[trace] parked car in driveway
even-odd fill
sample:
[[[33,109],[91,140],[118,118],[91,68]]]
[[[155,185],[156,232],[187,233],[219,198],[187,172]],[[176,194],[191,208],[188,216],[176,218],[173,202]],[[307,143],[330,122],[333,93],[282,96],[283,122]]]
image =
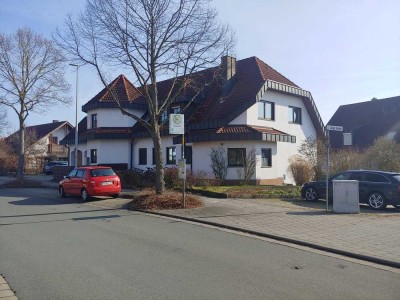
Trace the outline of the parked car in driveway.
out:
[[[68,166],[68,162],[66,161],[52,161],[47,163],[46,163],[43,168],[43,174],[44,172],[47,176],[48,175],[53,173],[53,168],[56,166]]]
[[[121,182],[119,177],[112,168],[100,166],[89,166],[87,167],[81,167],[73,169],[64,179],[59,182],[59,193],[64,198],[67,194],[72,195],[80,195],[85,202],[93,196],[111,196],[117,198],[121,190]]]
[[[366,203],[373,209],[384,209],[388,205],[392,205],[397,208],[400,208],[400,173],[395,173],[371,170],[349,170],[335,175],[329,179],[329,201],[331,201],[333,197],[332,180],[359,180],[359,203]],[[326,198],[326,181],[312,181],[304,184],[301,189],[301,196],[307,200],[312,201]]]

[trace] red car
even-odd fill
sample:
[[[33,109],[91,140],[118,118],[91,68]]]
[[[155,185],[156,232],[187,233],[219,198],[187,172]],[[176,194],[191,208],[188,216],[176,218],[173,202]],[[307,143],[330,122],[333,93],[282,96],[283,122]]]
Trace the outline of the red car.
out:
[[[121,190],[121,182],[119,176],[115,174],[114,170],[110,167],[94,166],[89,166],[87,167],[80,167],[72,170],[63,180],[59,182],[59,193],[64,198],[67,194],[72,195],[81,195],[82,199],[85,201],[89,200],[91,196],[111,196],[117,198]]]

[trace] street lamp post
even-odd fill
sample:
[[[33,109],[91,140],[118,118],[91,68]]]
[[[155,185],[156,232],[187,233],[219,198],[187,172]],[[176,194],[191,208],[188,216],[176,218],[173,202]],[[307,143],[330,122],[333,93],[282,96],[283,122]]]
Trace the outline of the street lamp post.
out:
[[[75,141],[74,160],[74,166],[75,168],[78,167],[78,85],[79,73],[79,69],[80,65],[74,64],[70,64],[70,66],[72,66],[76,67],[76,100],[75,123]]]

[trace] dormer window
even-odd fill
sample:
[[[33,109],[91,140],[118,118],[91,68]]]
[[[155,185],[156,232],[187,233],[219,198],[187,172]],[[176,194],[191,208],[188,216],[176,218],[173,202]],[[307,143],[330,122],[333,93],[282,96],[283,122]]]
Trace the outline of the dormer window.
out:
[[[168,114],[167,110],[164,110],[160,117],[160,122],[162,123],[166,122],[168,118]]]
[[[171,112],[173,114],[179,114],[180,112],[180,107],[178,106],[174,106],[176,107],[172,107]]]
[[[97,128],[97,114],[92,114],[91,117],[91,128]]]

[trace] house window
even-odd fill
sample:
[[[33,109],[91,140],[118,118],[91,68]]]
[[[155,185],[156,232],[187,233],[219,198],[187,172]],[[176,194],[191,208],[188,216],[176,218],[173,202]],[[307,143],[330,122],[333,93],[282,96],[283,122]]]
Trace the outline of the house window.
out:
[[[90,160],[91,164],[96,164],[97,162],[97,149],[91,149],[90,152]]]
[[[92,114],[91,117],[91,122],[92,128],[97,128],[97,114]]]
[[[246,155],[246,149],[244,148],[228,148],[228,167],[242,167],[244,166],[244,162]]]
[[[168,114],[167,110],[164,110],[162,114],[161,115],[160,119],[161,123],[162,123],[166,122],[168,118]]]
[[[267,148],[263,148],[265,149],[261,149],[261,167],[271,167],[272,165],[272,154],[271,149]]]
[[[147,148],[139,148],[139,165],[146,165],[147,163]]]
[[[301,108],[289,106],[289,123],[301,124]]]
[[[273,102],[263,101],[259,101],[258,104],[258,118],[262,119],[271,120],[275,120],[275,119],[274,112],[275,114],[274,104]]]
[[[58,144],[58,137],[53,137],[53,135],[50,139],[51,143],[56,144]]]
[[[166,148],[167,152],[167,164],[176,164],[176,148],[174,147],[168,147]]]
[[[178,106],[174,106],[176,107],[172,107],[171,112],[173,114],[178,114],[180,111],[180,107]]]
[[[86,149],[84,152],[85,165],[90,165],[90,158],[88,156],[88,152]]]
[[[190,146],[185,146],[185,152],[184,154],[186,161],[187,164],[192,164],[192,147]]]

